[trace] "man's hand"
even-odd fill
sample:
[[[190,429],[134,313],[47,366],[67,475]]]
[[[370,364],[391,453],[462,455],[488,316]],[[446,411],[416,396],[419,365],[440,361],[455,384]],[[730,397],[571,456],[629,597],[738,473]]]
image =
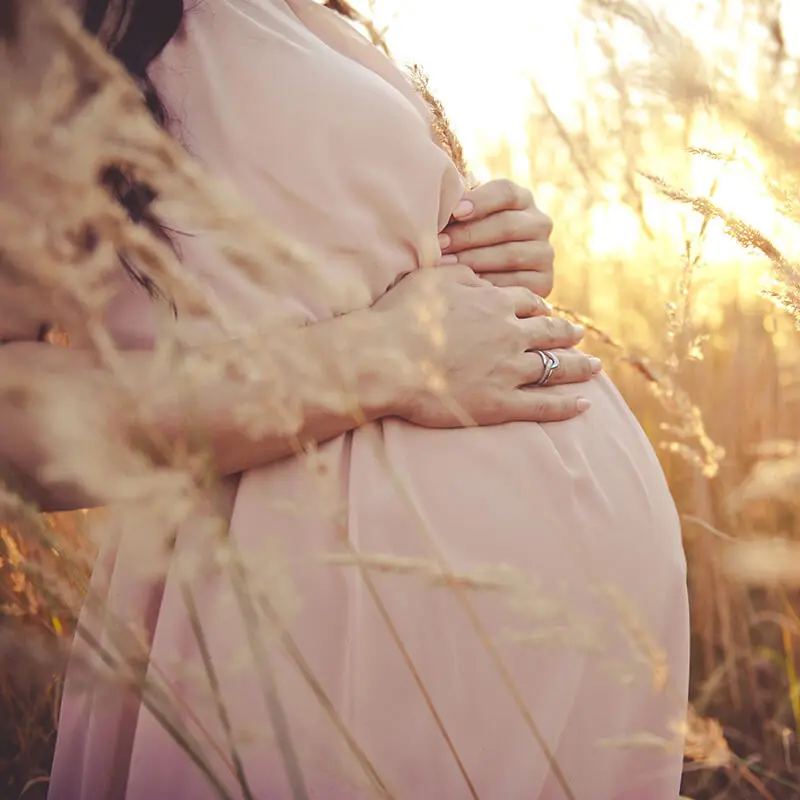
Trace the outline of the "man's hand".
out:
[[[545,298],[553,290],[554,276],[554,252],[549,240],[553,225],[551,219],[536,207],[532,192],[508,180],[501,179],[488,182],[466,193],[454,212],[452,220],[441,234],[442,264],[462,264],[470,267],[483,278],[501,287],[522,286]]]

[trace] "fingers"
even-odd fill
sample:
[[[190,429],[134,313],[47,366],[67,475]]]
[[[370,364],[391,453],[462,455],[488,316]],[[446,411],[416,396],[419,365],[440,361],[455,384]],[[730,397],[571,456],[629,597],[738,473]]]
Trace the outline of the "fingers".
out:
[[[467,192],[453,213],[453,217],[458,220],[477,220],[504,210],[522,210],[534,206],[532,193],[527,189],[516,184],[512,181],[504,179],[490,181]]]
[[[559,395],[552,393],[538,392],[534,389],[519,389],[514,399],[512,412],[514,420],[544,423],[562,421],[571,419],[587,411],[591,405],[590,401],[584,398],[576,396]]]
[[[446,277],[451,278],[457,282],[467,286],[485,286],[486,282],[481,276],[477,275],[474,271],[463,265],[452,265],[436,268],[439,269],[444,269],[446,273],[443,273]]]
[[[548,241],[526,239],[524,240],[504,240],[499,244],[472,247],[450,254],[457,259],[457,263],[466,265],[479,272],[526,270],[552,271],[555,259],[554,249]]]
[[[521,319],[525,318],[550,315],[551,311],[550,306],[539,296],[525,288],[517,286],[502,288],[503,293],[507,295],[513,303],[515,315]]]
[[[511,242],[521,242],[535,240],[546,241],[549,235],[550,222],[548,217],[534,208],[523,211],[513,210],[500,211],[487,217],[468,221],[451,223],[440,235],[439,242],[443,254],[455,254],[465,250]]]
[[[553,350],[552,352],[559,360],[559,366],[553,370],[547,385],[561,385],[585,382],[589,380],[601,371],[602,365],[599,359],[587,355],[576,350]],[[518,371],[520,387],[541,388],[534,386],[544,375],[544,364],[540,355],[535,352],[528,352],[520,356],[513,365]]]
[[[554,284],[554,276],[552,271],[546,272],[527,271],[495,272],[478,272],[480,277],[498,287],[502,288],[515,286],[527,289],[543,298],[548,297],[552,292]]]
[[[526,350],[540,350],[569,349],[577,345],[584,336],[584,330],[581,326],[576,325],[561,317],[541,316],[537,316],[530,318],[522,318],[517,321],[522,333]]]
[[[463,265],[458,264],[454,265],[442,265],[435,268],[424,268],[413,271],[406,277],[417,276],[417,279],[425,279],[425,275],[431,281],[450,280],[468,286],[484,287],[487,283],[483,277],[478,275],[471,269]]]

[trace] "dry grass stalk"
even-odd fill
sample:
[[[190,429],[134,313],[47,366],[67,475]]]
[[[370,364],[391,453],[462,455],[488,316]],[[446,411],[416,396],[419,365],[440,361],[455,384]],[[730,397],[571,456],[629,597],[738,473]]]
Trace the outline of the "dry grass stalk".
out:
[[[36,319],[54,320],[70,331],[74,343],[93,347],[101,362],[125,386],[124,369],[102,327],[102,313],[111,292],[116,251],[122,253],[152,278],[185,313],[205,314],[230,336],[243,331],[240,324],[186,275],[172,250],[146,230],[134,225],[106,193],[98,180],[107,166],[120,165],[134,177],[157,188],[157,213],[218,233],[221,254],[261,285],[279,285],[288,272],[312,268],[303,251],[273,232],[228,189],[205,178],[190,158],[151,121],[132,83],[59,3],[43,2],[22,7],[15,44],[3,43],[0,62],[3,84],[11,93],[0,129],[4,143],[3,176],[12,194],[3,196],[0,212],[3,247],[3,298],[11,297]],[[194,475],[181,468],[159,468],[121,443],[109,450],[98,436],[95,442],[85,440],[91,426],[76,427],[78,406],[65,407],[62,399],[51,427],[62,431],[61,452],[77,454],[76,434],[82,447],[109,454],[94,465],[94,475],[78,470],[84,481],[128,480],[131,497],[149,500],[153,538],[164,539],[202,503],[203,463]],[[230,796],[204,756],[204,746],[184,726],[171,696],[146,679],[143,667],[149,660],[148,649],[120,623],[109,632],[113,653],[83,625],[77,630],[109,670],[124,680],[204,773],[222,798]],[[24,391],[25,375],[3,376],[3,391]],[[33,71],[29,55],[46,51],[49,60]],[[11,497],[5,511],[18,515],[22,507]],[[77,193],[85,202],[73,203]],[[61,429],[65,419],[72,429]],[[68,473],[72,464],[60,465]]]
[[[411,66],[409,73],[412,84],[426,102],[431,112],[431,123],[434,136],[464,178],[468,178],[469,172],[462,146],[453,130],[452,125],[441,102],[432,93],[429,86],[429,78],[420,65],[416,64]]]
[[[145,114],[140,96],[121,68],[106,56],[100,45],[83,35],[77,20],[57,2],[45,0],[40,3],[24,4],[18,44],[5,44],[0,52],[5,101],[10,111],[2,120],[3,147],[10,156],[3,161],[4,194],[2,199],[3,277],[11,291],[34,307],[47,297],[58,307],[59,321],[79,330],[87,312],[92,320],[108,299],[109,281],[117,268],[113,253],[121,251],[171,297],[178,299],[187,311],[211,311],[235,331],[240,328],[199,284],[193,283],[170,247],[143,228],[129,222],[122,208],[111,202],[97,178],[110,166],[119,165],[134,178],[155,188],[159,197],[156,204],[157,215],[189,228],[199,227],[216,234],[221,254],[260,283],[279,280],[291,270],[311,268],[303,250],[271,229],[226,186],[205,176],[193,160]],[[45,51],[54,54],[46,63],[32,65],[26,54]],[[43,319],[57,309],[42,307]],[[49,221],[31,228],[30,219]],[[74,310],[67,321],[63,319],[65,308]],[[80,195],[80,205],[66,200]],[[31,48],[30,41],[38,41],[39,49]]]
[[[15,117],[14,147],[28,147],[26,158],[37,184],[34,192],[21,187],[26,202],[5,203],[1,211],[16,215],[7,226],[1,219],[2,236],[10,235],[16,254],[15,259],[0,267],[0,313],[5,313],[6,286],[12,288],[34,320],[55,318],[65,326],[77,329],[98,353],[98,359],[117,369],[112,346],[103,339],[99,327],[91,327],[107,295],[108,264],[114,251],[127,248],[144,268],[153,269],[169,293],[186,306],[208,316],[222,331],[230,321],[217,317],[218,310],[199,287],[185,284],[188,279],[179,268],[170,249],[159,242],[150,240],[145,232],[131,229],[128,221],[118,208],[107,208],[108,196],[91,182],[65,173],[67,163],[99,166],[99,161],[86,161],[87,154],[81,154],[78,140],[56,146],[46,141],[52,130],[43,124],[32,129],[31,121]],[[735,536],[753,531],[779,531],[795,537],[800,534],[795,513],[789,510],[791,498],[789,482],[777,501],[773,489],[791,474],[768,474],[759,466],[751,473],[752,443],[764,437],[800,440],[800,433],[791,415],[796,404],[791,399],[789,382],[791,362],[798,355],[793,344],[778,345],[762,329],[774,321],[761,307],[755,313],[737,305],[720,310],[723,321],[719,330],[711,330],[703,366],[696,375],[681,375],[680,388],[683,397],[668,402],[676,417],[685,419],[686,438],[678,440],[678,444],[691,443],[694,459],[704,470],[719,459],[720,452],[710,438],[698,448],[696,442],[703,442],[701,411],[713,414],[714,430],[730,456],[711,483],[694,476],[687,478],[681,463],[666,452],[665,461],[675,493],[682,509],[711,529],[730,531]],[[737,605],[732,613],[731,595],[738,584],[726,582],[726,574],[720,567],[719,539],[707,537],[700,539],[707,552],[702,561],[696,541],[689,550],[694,574],[693,613],[696,636],[704,638],[709,656],[709,672],[718,667],[717,678],[710,678],[704,694],[698,683],[705,677],[701,669],[695,676],[695,693],[707,699],[714,715],[723,718],[728,729],[739,733],[731,744],[748,752],[762,752],[768,775],[759,774],[763,780],[780,797],[796,790],[779,783],[796,770],[796,765],[786,756],[786,737],[780,732],[795,729],[790,713],[786,714],[780,705],[785,677],[778,670],[776,686],[768,694],[758,681],[763,681],[764,663],[755,646],[748,648],[745,634],[758,633],[758,642],[770,640],[759,629],[763,618],[746,606],[740,616]],[[788,172],[795,167],[800,148],[776,113],[758,113],[740,98],[729,96],[730,80],[716,65],[712,64],[675,29],[656,17],[648,7],[634,4],[604,2],[593,6],[603,5],[603,13],[616,10],[644,31],[653,48],[654,59],[648,71],[636,65],[639,74],[621,73],[617,83],[662,93],[671,98],[669,108],[691,117],[703,103],[713,104],[721,116],[742,126],[784,165],[782,179],[767,185],[788,218],[796,218],[797,193]],[[106,154],[136,166],[142,150],[146,161],[137,176],[154,180],[158,178],[177,181],[159,187],[163,194],[159,209],[163,216],[185,221],[188,226],[207,227],[220,226],[222,244],[239,244],[245,226],[253,236],[253,229],[245,225],[233,237],[223,233],[230,221],[226,198],[224,208],[213,210],[214,199],[220,197],[219,187],[209,188],[202,176],[182,172],[183,166],[174,167],[172,159],[180,160],[184,156],[144,118],[128,126],[124,147],[117,142]],[[198,501],[198,485],[208,480],[206,462],[190,463],[197,454],[170,454],[166,462],[170,467],[161,473],[152,473],[152,462],[140,454],[124,468],[116,461],[122,455],[109,454],[107,462],[116,476],[133,481],[131,496],[148,497],[162,476],[169,485],[159,497],[159,506],[169,504],[171,494],[179,500],[178,507],[159,523],[159,529],[167,538],[176,524]],[[676,379],[668,364],[662,368],[659,359],[659,346],[663,338],[663,329],[647,291],[632,285],[625,299],[631,307],[641,307],[652,330],[648,358],[632,355],[622,336],[603,338],[624,359],[630,359],[635,369],[655,391],[652,397],[635,386],[628,390],[629,398],[652,434],[662,414],[653,398],[675,390],[664,389],[662,383]],[[138,101],[128,86],[124,93],[117,83],[118,73],[92,72],[108,82],[95,98],[87,97],[83,107],[61,87],[50,85],[47,90],[59,89],[58,103],[40,105],[52,118],[65,109],[82,108],[73,118],[87,137],[117,135],[109,117],[94,120],[95,112],[124,114],[124,121],[140,113]],[[340,566],[355,564],[366,571],[396,571],[409,576],[416,575],[424,582],[454,584],[462,591],[502,590],[502,575],[453,573],[446,565],[417,562],[394,563],[380,555],[352,554],[337,558]],[[723,749],[719,744],[719,731],[711,725],[687,722],[689,748],[709,770],[719,770],[718,781],[733,780]],[[100,233],[97,248],[105,248],[102,254],[87,248],[75,203],[62,203],[62,191],[71,200],[79,190],[97,207],[91,220]],[[729,359],[730,348],[754,319],[767,345],[767,354],[785,354],[774,362],[746,350],[736,359]],[[682,304],[697,287],[682,278],[675,318],[671,324],[683,353],[695,335],[686,333],[688,314]],[[282,645],[297,663],[303,664],[302,654],[292,644],[279,615],[269,604],[270,599],[258,595],[261,611],[272,628],[280,632]],[[787,257],[788,270],[777,270],[779,301],[787,297],[790,311],[797,306],[797,273]],[[277,271],[265,277],[262,263],[248,247],[242,263],[255,282],[280,278],[281,255],[274,258]],[[759,767],[751,763],[751,772],[731,788],[729,797],[738,799],[751,790],[758,797],[769,796],[763,786],[758,786],[752,773]],[[604,156],[586,148],[591,139],[579,139],[581,162],[605,168]],[[59,230],[43,230],[29,222],[44,211],[65,222]],[[336,720],[336,714],[310,670],[302,673],[331,718]],[[123,670],[126,656],[136,660],[136,654],[124,655],[131,646],[120,639],[108,671]],[[60,272],[61,277],[74,276],[82,292],[76,293],[51,270],[59,266],[65,258],[75,260],[74,268]],[[764,386],[781,385],[781,397],[786,410],[760,400]],[[73,43],[67,48],[70,55],[91,66],[99,55]],[[582,273],[577,266],[561,272],[561,282],[589,280],[594,262]],[[43,159],[38,149],[34,154],[26,137],[33,132],[44,139]],[[27,96],[27,90],[10,81],[2,81],[3,92],[14,90],[14,99]],[[775,555],[788,571],[794,564],[795,552],[783,550]],[[57,25],[48,29],[57,41],[71,41],[72,33]],[[370,775],[370,761],[352,738],[348,742],[350,749],[363,755],[360,762],[366,774]],[[2,377],[1,382],[15,390],[24,388],[24,376]],[[174,698],[163,700],[156,686],[145,691],[149,703],[174,702]],[[748,503],[728,504],[728,497],[739,492],[741,486],[750,486],[745,492]],[[38,11],[25,2],[21,24],[26,26]],[[717,384],[728,385],[730,389],[723,403],[715,402]],[[0,70],[13,69],[16,77],[21,65],[8,66],[5,48],[0,55]],[[42,593],[35,602],[42,614],[53,599]],[[251,364],[235,366],[242,380],[255,371]],[[185,208],[204,196],[212,205],[199,210]],[[19,501],[9,495],[7,505],[18,517],[22,511]],[[761,562],[752,554],[743,554],[742,563],[751,568]],[[215,742],[204,740],[196,743],[200,752],[213,749]],[[165,344],[159,355],[168,365],[173,351]],[[27,595],[15,595],[16,606],[26,611]],[[682,265],[685,271],[699,252],[695,248]],[[33,575],[23,572],[25,586],[38,584]],[[0,14],[7,14],[19,4],[0,4]],[[108,146],[107,141],[87,155],[93,159]],[[196,365],[206,370],[228,368],[223,365]],[[743,399],[757,407],[749,417]],[[205,193],[196,193],[194,181],[203,183]],[[28,238],[20,235],[20,224],[32,232]],[[73,73],[62,65],[59,80]],[[762,728],[749,729],[754,719],[764,724]],[[347,739],[346,730],[339,719],[338,731]],[[769,95],[771,105],[779,105],[777,96]],[[577,305],[591,313],[592,305],[586,303]],[[229,759],[228,770],[234,775],[236,766]],[[370,782],[376,787],[381,780],[372,775]],[[0,132],[9,122],[4,117],[0,122]],[[11,577],[7,585],[23,580],[19,577]],[[570,192],[574,190],[574,181],[565,183]],[[305,264],[304,255],[290,249]],[[173,716],[166,716],[166,724],[173,724]],[[595,327],[600,330],[606,327],[598,321]],[[190,198],[183,195],[186,190],[193,192]],[[48,290],[43,302],[42,286]],[[10,181],[0,182],[3,187],[11,185]],[[714,206],[713,199],[706,197],[706,202]],[[779,457],[790,459],[792,454],[787,453]],[[14,171],[15,180],[19,180],[20,172]],[[98,440],[92,446],[102,446]]]
[[[365,31],[368,37],[374,46],[382,50],[387,57],[392,58],[391,52],[385,37],[387,31],[378,29],[370,18],[361,13],[345,0],[324,0],[324,5],[354,23]]]
[[[428,76],[419,64],[414,64],[408,71],[412,85],[427,104],[431,115],[431,123],[434,137],[451,159],[463,177],[469,179],[470,174],[461,145],[442,104],[434,95],[430,89]],[[369,18],[357,10],[345,0],[325,0],[324,5],[349,20],[364,31],[374,46],[378,47],[388,58],[393,59],[392,53],[386,40],[386,30],[379,30]]]
[[[644,174],[666,197],[677,202],[688,205],[707,221],[717,219],[723,222],[725,232],[746,250],[757,250],[767,257],[772,266],[773,274],[771,284],[764,294],[795,319],[800,328],[800,272],[794,263],[789,259],[760,231],[733,215],[726,212],[706,197],[694,196],[681,189],[669,185],[662,179],[654,175]]]
[[[452,588],[456,585],[469,589],[493,591],[519,589],[527,584],[525,577],[509,565],[486,565],[479,569],[467,573],[443,570],[441,563],[430,559],[401,557],[387,554],[337,554],[323,554],[319,557],[322,562],[334,566],[352,566],[382,573],[418,576],[430,585],[445,588]]]
[[[600,327],[588,317],[557,304],[554,310],[580,324],[599,341],[621,356],[620,360],[631,367],[637,375],[643,378],[652,394],[675,420],[663,426],[669,435],[662,445],[664,449],[680,455],[690,463],[694,464],[706,478],[714,478],[725,455],[724,449],[715,443],[707,433],[701,411],[686,392],[677,385],[675,378],[660,370],[645,357],[635,352]]]
[[[108,165],[120,165],[134,178],[153,186],[159,195],[155,207],[158,217],[217,232],[222,256],[263,286],[278,285],[285,273],[311,267],[301,251],[271,232],[225,189],[208,181],[188,158],[147,116],[135,89],[97,45],[86,38],[75,21],[57,2],[44,2],[22,13],[17,45],[4,47],[2,67],[10,78],[30,77],[29,65],[17,61],[17,54],[30,52],[30,40],[51,42],[53,59],[41,67],[40,84],[8,99],[15,113],[2,133],[12,155],[3,166],[15,194],[2,207],[5,287],[38,319],[55,320],[70,333],[72,344],[93,347],[99,362],[121,385],[126,385],[125,367],[103,327],[102,313],[113,291],[114,253],[123,253],[183,311],[207,316],[228,336],[245,333],[239,323],[185,274],[171,249],[145,229],[132,224],[97,181]],[[46,408],[59,453],[66,455],[54,476],[74,478],[96,490],[109,480],[126,481],[125,496],[147,505],[147,512],[113,514],[104,527],[145,525],[155,548],[142,566],[156,577],[164,568],[165,545],[181,524],[203,505],[208,482],[207,464],[192,453],[157,452],[155,464],[148,453],[129,449],[126,443],[111,443],[101,429],[87,442],[88,425],[76,425],[80,417],[97,411],[83,394]],[[249,793],[224,706],[217,701],[217,711],[228,739],[227,755],[194,719],[199,739],[185,723],[193,716],[147,673],[149,644],[102,609],[102,601],[90,593],[85,600],[89,612],[96,606],[108,620],[110,648],[85,625],[77,628],[111,676],[118,675],[199,767],[221,797],[229,797],[223,778],[216,774],[203,748],[212,747],[245,794]],[[227,559],[275,732],[295,798],[308,794],[259,631],[260,623],[241,562]],[[25,375],[23,370],[7,379],[5,391],[25,391]],[[240,379],[254,380],[253,364],[236,364]],[[219,683],[207,657],[203,665],[213,691]],[[362,757],[369,779],[388,797],[377,775]],[[169,367],[175,343],[168,343],[158,356]],[[104,455],[95,459],[73,458],[81,449]],[[87,202],[59,207],[78,192]],[[31,113],[30,94],[42,99]],[[57,219],[60,225],[41,226],[43,220]],[[202,651],[202,630],[194,627]],[[150,672],[158,678],[157,665],[150,664]],[[133,403],[136,387],[128,386]]]
[[[794,544],[763,541],[764,533],[798,537],[793,487],[796,479],[796,452],[753,453],[753,444],[763,438],[800,440],[800,432],[791,416],[794,405],[786,367],[770,362],[773,353],[785,352],[788,359],[796,358],[796,345],[785,337],[782,344],[770,342],[763,350],[744,344],[745,335],[758,342],[762,324],[774,330],[775,322],[766,311],[757,310],[754,331],[742,306],[730,308],[727,324],[705,342],[705,376],[700,367],[687,386],[712,393],[711,399],[698,396],[700,406],[712,411],[717,433],[729,454],[714,483],[695,488],[673,473],[673,486],[681,506],[691,508],[691,516],[702,519],[707,529],[731,531],[733,542],[699,537],[689,543],[694,633],[705,654],[707,667],[694,670],[694,694],[709,702],[734,734],[736,747],[760,754],[746,765],[730,757],[730,748],[700,748],[702,758],[725,773],[705,779],[692,773],[686,779],[697,797],[782,797],[796,794],[796,767],[786,756],[785,730],[793,735],[796,725],[783,694],[793,692],[791,662],[779,667],[770,687],[764,686],[765,668],[756,648],[759,642],[785,650],[765,632],[759,609],[771,607],[771,592],[745,591],[744,586],[768,586],[779,580],[794,586],[798,564]],[[717,25],[732,35],[725,42],[693,39],[690,28],[681,31],[646,3],[606,0],[586,4],[610,30],[620,20],[628,35],[633,29],[646,48],[642,58],[629,59],[625,75],[629,89],[656,119],[660,107],[682,118],[683,147],[694,155],[721,162],[743,164],[760,179],[783,217],[797,223],[797,134],[787,115],[792,112],[791,70],[777,70],[776,62],[793,60],[781,43],[780,28],[764,3],[717,4]],[[721,221],[729,237],[747,249],[766,256],[772,278],[764,294],[797,320],[800,276],[794,263],[771,238],[740,217],[724,211],[711,192],[679,189],[684,179],[669,181],[653,177],[653,169],[645,162],[638,167],[664,195],[701,215],[701,234],[712,220]],[[755,165],[736,154],[722,154],[699,143],[702,123],[710,120],[757,145],[763,161]],[[749,62],[749,76],[759,79],[758,95],[740,89],[736,67],[748,53],[745,46],[763,49],[764,59]],[[719,726],[701,726],[699,740],[722,741]],[[712,387],[730,373],[728,400]],[[697,728],[690,723],[687,740],[690,756],[697,743]],[[766,54],[770,40],[777,43],[774,54]],[[732,343],[733,359],[723,356]],[[760,25],[770,36],[760,39]],[[775,404],[761,401],[767,395]]]
[[[491,660],[497,675],[514,703],[567,800],[575,800],[575,795],[565,774],[530,710],[510,671],[476,610],[461,581],[456,581],[449,584],[465,615]],[[389,470],[395,490],[406,506],[415,524],[416,531],[435,555],[435,559],[441,574],[450,575],[454,573],[435,538],[404,483],[394,470]],[[348,543],[349,555],[358,559],[361,574],[387,625],[394,630],[368,569],[360,563],[361,555]],[[471,793],[476,793],[455,748],[450,747]],[[375,442],[377,456],[390,468],[392,462],[386,457],[383,442]],[[396,641],[402,653],[408,653],[398,634]],[[442,722],[439,727],[446,740],[451,741]],[[406,658],[410,669],[416,674],[410,654]],[[431,699],[429,706],[435,717],[439,718]],[[428,694],[420,680],[420,688],[426,698]]]
[[[682,733],[685,738],[684,752],[687,757],[694,761],[712,768],[730,767],[735,760],[724,736],[720,723],[714,719],[700,717],[693,708],[690,708],[685,722],[682,726]]]

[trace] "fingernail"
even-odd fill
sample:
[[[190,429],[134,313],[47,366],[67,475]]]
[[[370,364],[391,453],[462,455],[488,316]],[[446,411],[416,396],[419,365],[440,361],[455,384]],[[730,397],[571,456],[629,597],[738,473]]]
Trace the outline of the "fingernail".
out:
[[[440,265],[451,265],[458,264],[458,255],[447,254],[449,255],[443,255],[440,259]]]
[[[448,234],[441,233],[438,238],[440,249],[443,251],[449,247],[451,243],[451,238]]]
[[[573,323],[573,327],[575,331],[576,336],[580,337],[584,337],[583,336],[585,332],[585,328],[582,325],[574,324]]]
[[[602,361],[598,358],[592,356],[588,357],[588,358],[593,374],[599,373],[602,369]]]
[[[457,219],[463,219],[470,215],[474,210],[474,204],[468,200],[463,200],[458,203],[453,212],[453,216]]]
[[[577,400],[576,406],[579,412],[582,413],[589,409],[591,406],[591,402],[587,399],[581,398]]]

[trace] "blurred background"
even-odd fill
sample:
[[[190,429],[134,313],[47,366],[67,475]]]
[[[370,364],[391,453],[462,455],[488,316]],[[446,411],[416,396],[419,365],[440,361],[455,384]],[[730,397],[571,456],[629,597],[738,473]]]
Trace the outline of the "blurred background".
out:
[[[399,62],[423,65],[463,144],[469,165],[478,178],[510,177],[533,188],[538,203],[556,222],[557,286],[554,303],[588,323],[587,349],[599,354],[661,455],[683,522],[691,595],[693,635],[692,687],[683,794],[696,800],[800,797],[800,615],[800,281],[794,269],[800,217],[800,4],[795,0],[651,0],[645,3],[592,0],[460,2],[453,0],[367,0],[353,4],[372,17]],[[30,781],[29,792],[43,785],[52,751],[59,675],[0,669],[0,797],[17,797]],[[27,581],[24,563],[52,557],[0,527],[0,612],[4,622],[40,634],[43,642],[67,638],[73,622]],[[80,515],[54,520],[64,536],[80,537]]]
[[[586,347],[600,355],[660,453],[682,517],[689,568],[693,627],[692,703],[684,794],[694,798],[800,797],[800,693],[796,650],[800,649],[800,558],[792,545],[800,540],[800,333],[797,327],[797,277],[791,265],[799,252],[797,190],[800,165],[800,4],[791,0],[649,0],[645,3],[592,1],[462,3],[457,0],[377,0],[365,5],[400,61],[421,63],[430,76],[432,90],[444,104],[477,178],[508,176],[533,188],[538,204],[554,218],[557,271],[555,303],[588,318],[600,333],[589,337]]]

